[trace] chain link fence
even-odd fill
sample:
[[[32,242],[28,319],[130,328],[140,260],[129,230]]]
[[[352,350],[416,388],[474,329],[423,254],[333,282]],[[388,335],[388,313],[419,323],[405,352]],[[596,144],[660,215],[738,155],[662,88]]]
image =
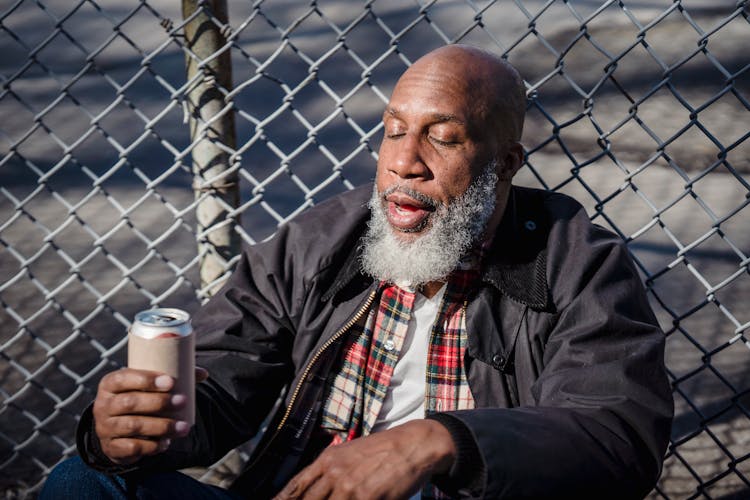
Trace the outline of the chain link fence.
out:
[[[621,234],[635,257],[667,339],[667,362],[674,389],[676,417],[662,477],[651,497],[741,498],[750,493],[750,308],[750,175],[750,25],[746,0],[410,0],[330,1],[274,0],[225,3],[217,1],[14,0],[0,6],[0,372],[0,485],[7,498],[37,493],[51,467],[74,452],[74,430],[79,413],[92,399],[99,377],[124,362],[125,332],[135,311],[154,306],[177,306],[193,311],[231,271],[239,242],[253,244],[314,203],[373,178],[382,109],[399,74],[416,58],[445,43],[461,42],[486,47],[506,56],[524,75],[531,99],[524,139],[528,157],[517,183],[571,193],[586,206],[593,220]],[[239,449],[208,470],[191,472],[208,481],[227,482],[246,454]],[[212,46],[196,42],[202,32],[210,33]]]

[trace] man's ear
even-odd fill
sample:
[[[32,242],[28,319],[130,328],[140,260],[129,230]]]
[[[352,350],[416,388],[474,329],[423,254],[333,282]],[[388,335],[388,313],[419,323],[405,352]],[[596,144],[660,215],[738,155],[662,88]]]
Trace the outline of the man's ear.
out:
[[[524,153],[523,147],[518,141],[510,144],[505,152],[505,156],[498,159],[497,168],[497,173],[499,181],[504,182],[510,182],[521,167],[523,163]]]

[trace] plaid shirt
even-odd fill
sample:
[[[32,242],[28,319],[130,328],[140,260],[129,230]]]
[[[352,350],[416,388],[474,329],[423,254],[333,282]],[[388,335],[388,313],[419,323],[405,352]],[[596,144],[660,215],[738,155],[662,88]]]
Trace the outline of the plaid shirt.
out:
[[[401,354],[415,300],[415,293],[390,284],[381,283],[379,289],[380,296],[379,305],[371,310],[365,320],[353,328],[344,350],[345,354],[340,369],[333,382],[322,415],[322,427],[334,434],[332,445],[370,434],[383,404],[395,366]],[[474,268],[457,270],[451,275],[430,335],[425,383],[425,414],[474,408],[474,401],[468,384],[463,362],[466,346],[465,305],[470,288],[475,283],[478,273]],[[436,495],[429,485],[423,491],[423,498]]]

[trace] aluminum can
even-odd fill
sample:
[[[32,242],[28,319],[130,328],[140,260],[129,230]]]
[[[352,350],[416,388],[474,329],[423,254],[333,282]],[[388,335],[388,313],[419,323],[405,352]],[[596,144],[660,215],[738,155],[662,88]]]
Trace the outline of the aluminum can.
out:
[[[195,341],[189,313],[175,308],[157,308],[137,313],[128,335],[128,367],[165,373],[175,379],[175,384],[171,392],[185,395],[187,399],[186,404],[174,413],[174,418],[185,421],[193,426],[195,418]]]

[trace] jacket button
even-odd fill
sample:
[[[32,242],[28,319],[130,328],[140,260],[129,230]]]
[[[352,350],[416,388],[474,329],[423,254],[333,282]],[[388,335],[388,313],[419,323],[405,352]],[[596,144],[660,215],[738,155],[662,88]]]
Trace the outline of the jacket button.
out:
[[[529,220],[525,222],[525,228],[529,231],[534,231],[536,228],[537,227],[535,222],[531,220]]]
[[[494,367],[499,369],[503,366],[505,362],[505,358],[503,355],[499,354],[495,354],[492,359],[493,368]]]

